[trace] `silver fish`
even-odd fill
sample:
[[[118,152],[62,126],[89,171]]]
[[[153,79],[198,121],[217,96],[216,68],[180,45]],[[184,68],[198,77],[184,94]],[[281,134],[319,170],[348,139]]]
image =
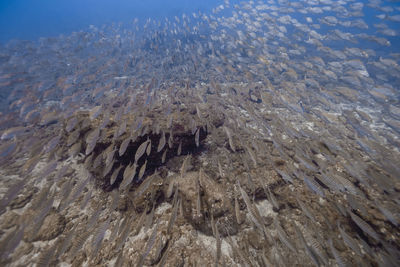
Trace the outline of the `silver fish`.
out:
[[[161,151],[164,147],[166,143],[166,140],[165,133],[163,130],[159,141],[159,143],[157,149],[157,153]]]
[[[135,154],[135,162],[139,162],[138,161],[143,155],[144,154],[149,143],[149,140],[147,140],[141,144],[138,148]]]

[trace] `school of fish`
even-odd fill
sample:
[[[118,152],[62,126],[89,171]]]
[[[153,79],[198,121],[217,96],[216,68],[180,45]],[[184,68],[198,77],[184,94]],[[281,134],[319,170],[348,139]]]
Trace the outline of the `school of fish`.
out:
[[[55,37],[48,37],[33,41],[14,40],[0,46],[0,266],[343,266],[400,266],[400,1],[300,0],[234,1],[226,0],[208,13],[197,12],[163,19],[134,20],[128,25],[115,23]]]

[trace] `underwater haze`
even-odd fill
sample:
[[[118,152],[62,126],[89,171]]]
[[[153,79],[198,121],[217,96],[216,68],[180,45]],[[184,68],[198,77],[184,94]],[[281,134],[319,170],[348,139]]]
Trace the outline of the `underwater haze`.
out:
[[[220,1],[210,0],[195,1],[185,0],[148,0],[144,1],[134,0],[58,0],[54,1],[50,0],[29,1],[23,0],[2,0],[0,3],[0,42],[5,42],[12,39],[35,40],[41,37],[50,37],[82,30],[86,29],[91,25],[100,26],[104,24],[123,22],[126,23],[130,22],[135,18],[142,20],[149,18],[160,19],[167,17],[200,11],[203,12],[209,11],[221,2]]]
[[[74,1],[67,1],[1,1],[0,13],[0,266],[350,266],[400,266],[400,1],[365,0],[170,1]]]

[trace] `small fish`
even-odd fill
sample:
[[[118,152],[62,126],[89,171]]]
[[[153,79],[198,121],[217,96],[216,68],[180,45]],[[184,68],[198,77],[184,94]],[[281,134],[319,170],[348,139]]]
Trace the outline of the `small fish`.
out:
[[[211,220],[210,218],[212,231],[214,236],[216,236],[216,226],[213,214],[211,214]]]
[[[195,135],[195,141],[196,147],[199,147],[199,138],[200,128],[197,128]]]
[[[219,173],[220,177],[224,177],[224,173],[223,172],[222,167],[219,160],[217,160],[218,168]]]
[[[263,232],[266,237],[267,237],[267,232],[264,225],[263,220],[260,214],[258,209],[255,205],[251,203],[250,199],[246,192],[242,189],[239,182],[237,184],[242,197],[245,203],[250,216],[250,218],[255,225]]]
[[[386,218],[389,221],[394,225],[395,225],[397,228],[400,223],[400,219],[398,215],[394,212],[393,212],[388,208],[387,208],[382,204],[376,201],[375,202],[375,203],[377,207],[380,211]]]
[[[304,181],[310,190],[319,195],[322,197],[326,197],[325,196],[323,189],[314,179],[315,178],[310,178],[310,179],[304,176],[304,178],[303,176]]]
[[[378,233],[366,222],[350,210],[348,210],[348,214],[350,215],[352,220],[356,223],[358,227],[366,233],[373,238],[378,241],[380,240]]]
[[[271,202],[273,206],[276,210],[279,210],[280,206],[279,202],[277,200],[274,195],[269,188],[268,186],[267,189],[268,197]]]
[[[113,160],[114,160],[114,156],[116,151],[116,149],[112,149],[112,150],[107,153],[106,152],[106,157],[105,164],[106,166],[110,165]]]
[[[87,136],[86,141],[87,146],[86,149],[85,154],[88,155],[92,152],[95,147],[100,134],[100,129],[98,128],[94,130]]]
[[[51,151],[58,145],[61,138],[61,136],[58,136],[54,137],[45,145],[43,149],[44,153],[47,153]]]
[[[150,156],[151,150],[151,141],[149,138],[148,142],[149,140],[149,143],[147,147],[146,152],[147,156]]]
[[[155,208],[155,203],[153,203],[153,207],[152,207],[151,211],[146,218],[145,229],[148,229],[152,227],[153,223]]]
[[[240,208],[240,207],[238,202],[236,194],[235,193],[234,199],[234,203],[235,215],[238,226],[239,225],[241,224]]]
[[[250,147],[246,146],[246,148],[250,156],[250,157],[254,164],[254,167],[257,167],[257,162],[256,157],[254,153]]]
[[[275,168],[276,172],[282,177],[282,179],[289,183],[292,183],[293,185],[293,179],[290,174],[288,174],[284,171],[280,170],[277,168]]]
[[[196,183],[196,211],[198,216],[201,216],[201,203],[200,186],[198,180]]]
[[[334,246],[331,238],[329,238],[328,243],[330,247],[331,251],[335,258],[336,262],[337,263],[339,267],[348,266],[347,264],[340,254],[335,248]]]
[[[81,131],[77,130],[73,132],[68,135],[67,142],[67,146],[70,146],[74,144],[78,139],[80,135],[80,132]]]
[[[102,121],[99,127],[99,129],[103,129],[109,124],[110,120],[110,112],[111,111],[107,110],[103,113],[103,116]]]
[[[92,177],[91,174],[88,173],[87,178],[83,180],[77,185],[76,186],[74,191],[71,196],[70,201],[71,202],[75,201],[78,197],[83,191],[85,187]]]
[[[50,162],[41,170],[40,175],[41,179],[45,178],[55,170],[57,166],[57,160],[54,160]]]
[[[54,181],[55,183],[59,181],[60,179],[64,177],[64,176],[67,172],[69,167],[68,165],[63,165],[58,171],[55,176]]]
[[[100,153],[94,160],[93,163],[92,167],[93,169],[97,169],[101,164],[103,159],[103,154]]]
[[[149,140],[147,140],[141,144],[138,148],[135,154],[135,162],[137,163],[140,158],[142,157],[145,152],[149,142]]]
[[[172,122],[173,116],[174,115],[170,114],[167,119],[167,126],[166,124],[167,129],[170,129],[172,125]]]
[[[92,121],[96,119],[101,113],[101,108],[102,108],[101,106],[97,106],[93,108],[89,111],[89,116],[91,121],[92,119]]]
[[[5,130],[1,136],[0,140],[6,140],[14,138],[14,137],[19,135],[23,133],[27,130],[26,127],[20,126],[16,127],[10,128],[6,130]]]
[[[198,104],[195,105],[196,109],[196,113],[200,121],[202,121],[202,118],[200,109]]]
[[[117,241],[116,251],[120,250],[125,243],[128,237],[131,232],[131,224],[135,218],[126,218],[124,222],[121,226],[119,230],[119,238]]]
[[[142,195],[153,183],[156,178],[159,177],[158,174],[159,173],[156,173],[145,179],[135,191],[134,195],[132,199],[134,200]]]
[[[40,160],[42,155],[43,154],[39,154],[27,160],[23,166],[22,167],[22,172],[25,174],[27,174],[31,172],[35,167]]]
[[[72,239],[75,235],[75,231],[76,231],[77,226],[75,223],[75,226],[71,229],[65,237],[64,235],[62,241],[60,244],[57,250],[55,257],[57,258],[65,253],[69,247],[71,243]]]
[[[188,165],[187,167],[188,163],[189,156],[190,155],[186,156],[184,160],[180,169],[180,174],[182,179],[185,176],[186,172]]]
[[[145,172],[147,163],[147,159],[145,162],[141,167],[139,171],[138,178],[138,180],[141,180]]]
[[[180,141],[177,151],[177,156],[180,156],[182,151],[182,141]]]
[[[216,259],[215,266],[218,266],[219,261],[221,257],[221,240],[219,232],[218,227],[219,226],[215,225],[215,229],[216,245]]]
[[[112,170],[114,163],[115,160],[112,160],[109,164],[104,167],[102,175],[103,179],[107,174],[108,176],[108,173]]]
[[[172,149],[173,145],[173,136],[172,129],[169,135],[168,141],[168,145],[169,149]]]
[[[307,244],[305,240],[303,235],[300,230],[297,226],[298,225],[294,224],[294,228],[296,232],[298,238],[301,242],[301,243],[305,249],[307,254],[311,259],[316,266],[320,266],[319,259],[318,261],[318,256],[317,256],[315,251],[310,247]]]
[[[338,221],[337,223],[337,227],[338,225],[339,232],[345,244],[350,248],[358,255],[361,257],[362,257],[362,254],[358,244],[355,240],[342,229]]]
[[[159,143],[157,149],[157,153],[161,151],[164,147],[166,143],[166,140],[165,133],[163,130],[159,141]]]
[[[166,194],[167,198],[169,199],[172,195],[174,187],[174,179],[172,179],[168,186]]]
[[[296,253],[296,250],[293,245],[289,240],[289,238],[280,225],[277,219],[275,217],[274,222],[275,228],[277,229],[279,240],[294,253]]]
[[[66,130],[68,133],[72,131],[78,123],[78,121],[77,117],[74,117],[72,118],[67,121]]]
[[[119,150],[119,155],[120,157],[125,153],[128,146],[131,140],[131,138],[129,137],[125,139],[121,144]]]
[[[169,149],[165,149],[162,155],[162,159],[161,160],[162,164],[164,164],[166,159],[167,151]]]
[[[180,199],[178,199],[174,204],[173,208],[169,221],[168,220],[167,234],[170,234],[172,230],[172,228],[176,219],[179,206],[180,206]],[[174,197],[174,199],[176,195],[177,197],[177,191]]]
[[[122,192],[132,181],[136,173],[137,166],[136,162],[132,164],[134,165],[128,165],[125,169],[123,175],[123,179],[119,187],[119,188]]]
[[[81,249],[85,243],[86,241],[92,233],[91,231],[83,231],[82,233],[78,234],[75,235],[75,243],[74,241],[72,248],[71,246],[69,257],[74,258],[76,255]]]
[[[112,211],[115,210],[116,206],[117,207],[119,200],[119,195],[120,197],[118,190],[114,190],[111,193],[112,202],[111,200],[110,210]]]
[[[70,157],[74,157],[78,155],[80,152],[82,148],[82,142],[80,141],[71,146],[69,150],[68,149],[68,154]]]
[[[232,135],[230,129],[228,127],[224,126],[223,127],[223,128],[228,138],[229,144],[232,151],[235,152],[235,147],[232,139]]]
[[[89,190],[88,193],[87,192],[80,206],[81,211],[82,210],[86,208],[84,207],[86,207],[88,203],[91,198],[92,190]]]
[[[157,232],[159,223],[157,222],[152,233],[149,238],[144,250],[144,251],[139,260],[137,266],[143,266],[144,261],[147,256],[149,253],[155,242]]]
[[[98,227],[93,236],[92,241],[93,252],[93,256],[96,256],[99,250],[103,239],[106,231],[107,231],[108,228],[110,223],[110,217]]]
[[[122,165],[120,166],[116,169],[114,170],[110,178],[110,185],[113,185],[120,171],[123,166]]]

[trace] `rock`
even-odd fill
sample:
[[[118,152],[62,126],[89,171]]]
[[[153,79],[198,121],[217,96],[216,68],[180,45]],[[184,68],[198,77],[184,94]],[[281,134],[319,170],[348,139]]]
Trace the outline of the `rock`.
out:
[[[33,241],[38,241],[36,240],[44,241],[51,240],[55,238],[61,234],[64,230],[66,223],[65,217],[54,211],[52,211],[44,220],[44,221],[39,231]]]
[[[12,211],[9,211],[1,216],[0,228],[3,229],[8,229],[12,227],[17,224],[18,224],[18,220],[19,216],[18,214]]]

